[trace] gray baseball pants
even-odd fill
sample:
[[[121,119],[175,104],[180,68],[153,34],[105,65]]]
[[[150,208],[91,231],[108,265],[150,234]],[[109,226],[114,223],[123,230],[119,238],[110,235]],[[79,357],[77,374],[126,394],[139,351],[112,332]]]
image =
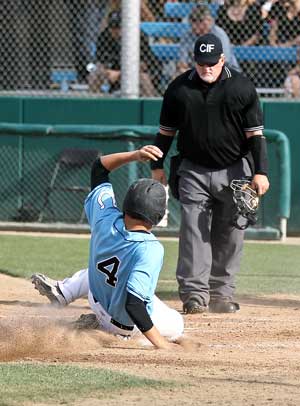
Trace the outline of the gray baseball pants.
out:
[[[212,170],[195,164],[188,160],[184,159],[181,164],[178,173],[180,177],[179,184],[179,191],[181,207],[181,221],[179,245],[179,254],[176,274],[179,287],[179,296],[184,304],[192,298],[198,300],[201,305],[208,305],[210,298],[217,298],[232,299],[235,287],[235,275],[239,271],[244,237],[244,232],[232,226],[232,220],[236,210],[233,201],[230,185],[231,180],[251,176],[251,170],[247,160],[244,158],[227,168],[220,170]]]

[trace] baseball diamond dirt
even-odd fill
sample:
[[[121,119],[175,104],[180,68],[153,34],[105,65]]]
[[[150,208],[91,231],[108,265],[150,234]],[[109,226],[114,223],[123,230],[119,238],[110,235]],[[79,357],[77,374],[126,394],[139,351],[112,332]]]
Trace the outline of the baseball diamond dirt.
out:
[[[138,340],[122,341],[95,330],[79,332],[72,329],[71,322],[75,320],[83,313],[90,313],[90,309],[86,300],[82,299],[63,309],[57,309],[50,306],[46,298],[39,295],[28,280],[0,275],[0,361],[30,361],[80,364],[102,368],[116,370],[151,378],[178,382],[178,386],[165,390],[150,390],[145,393],[140,390],[133,390],[113,395],[109,401],[109,405],[119,405],[122,400],[131,405],[256,405],[300,405],[300,296],[279,296],[239,297],[241,311],[236,314],[209,314],[184,316],[186,325],[184,340],[178,350],[171,352],[154,350],[143,346]],[[78,401],[78,405],[89,406],[107,404],[107,400],[84,399]],[[179,301],[171,301],[167,303],[180,311],[181,305]]]

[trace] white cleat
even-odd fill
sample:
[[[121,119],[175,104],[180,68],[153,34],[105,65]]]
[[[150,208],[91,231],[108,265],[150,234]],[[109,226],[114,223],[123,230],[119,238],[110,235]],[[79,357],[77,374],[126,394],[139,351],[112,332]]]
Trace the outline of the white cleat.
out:
[[[46,296],[52,304],[60,307],[68,305],[64,297],[59,288],[58,283],[57,281],[50,278],[42,274],[37,273],[31,276],[31,280],[34,285],[34,286],[42,296]]]

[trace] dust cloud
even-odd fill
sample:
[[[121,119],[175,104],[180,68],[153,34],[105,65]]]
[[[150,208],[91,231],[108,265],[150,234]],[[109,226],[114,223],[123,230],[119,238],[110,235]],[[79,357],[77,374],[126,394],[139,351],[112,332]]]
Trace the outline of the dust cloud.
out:
[[[73,355],[79,355],[90,354],[102,347],[110,347],[116,339],[112,336],[98,330],[75,330],[68,324],[63,325],[60,321],[36,318],[24,319],[20,317],[13,318],[2,318],[0,321],[0,361],[2,362],[34,358],[49,358],[59,356],[71,357]]]

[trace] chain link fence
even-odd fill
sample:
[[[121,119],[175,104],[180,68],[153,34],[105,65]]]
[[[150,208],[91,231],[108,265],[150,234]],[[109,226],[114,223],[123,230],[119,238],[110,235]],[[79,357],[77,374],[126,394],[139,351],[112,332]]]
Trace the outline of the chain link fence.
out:
[[[90,96],[123,96],[122,79],[127,85],[131,83],[126,74],[122,54],[127,55],[125,61],[136,51],[134,62],[128,61],[129,67],[133,64],[139,74],[133,81],[139,82],[136,96],[145,97],[161,96],[166,86],[176,75],[192,66],[192,53],[194,38],[210,30],[221,37],[228,62],[251,77],[262,96],[277,97],[300,97],[299,60],[300,32],[300,0],[228,0],[208,3],[180,1],[126,0],[7,0],[0,2],[0,47],[1,51],[0,78],[0,93],[16,92],[32,94]],[[140,36],[124,40],[125,34],[136,21],[140,29]],[[135,12],[137,18],[128,21]]]
[[[76,232],[88,229],[85,213],[83,209],[84,201],[90,189],[90,171],[92,162],[100,154],[134,150],[152,142],[157,127],[147,126],[75,126],[19,125],[9,124],[0,126],[0,158],[2,171],[0,179],[0,228],[17,229],[35,229],[60,230],[71,229]],[[262,200],[257,226],[251,231],[257,239],[257,233],[263,232],[265,238],[279,238],[289,216],[290,206],[290,169],[289,145],[286,135],[274,130],[265,130],[269,146],[270,167],[272,189]],[[114,171],[109,175],[114,188],[117,202],[120,209],[128,187],[138,178],[151,176],[149,164],[133,162]],[[178,234],[180,222],[180,207],[178,201],[169,195],[167,215],[160,225],[160,233]],[[175,141],[165,163],[166,174],[169,174],[170,156],[177,154]]]
[[[75,226],[75,230],[86,229],[87,222],[84,210],[84,201],[90,190],[90,174],[92,162],[100,155],[123,151],[128,151],[140,148],[153,140],[155,129],[145,127],[143,135],[137,131],[128,130],[102,131],[96,128],[82,129],[75,135],[73,126],[64,126],[50,134],[54,127],[27,125],[8,128],[7,135],[5,130],[1,129],[0,143],[0,157],[2,164],[2,175],[0,179],[0,223],[35,223],[37,228],[45,224],[51,229],[50,223],[62,228],[68,225]],[[143,177],[151,178],[150,165],[134,162],[118,169],[110,174],[110,179],[113,184],[118,206],[122,207],[123,200],[129,186],[137,179]],[[170,198],[167,216],[163,223],[169,230],[178,229],[180,219],[178,202]],[[167,160],[167,169],[170,164]]]

